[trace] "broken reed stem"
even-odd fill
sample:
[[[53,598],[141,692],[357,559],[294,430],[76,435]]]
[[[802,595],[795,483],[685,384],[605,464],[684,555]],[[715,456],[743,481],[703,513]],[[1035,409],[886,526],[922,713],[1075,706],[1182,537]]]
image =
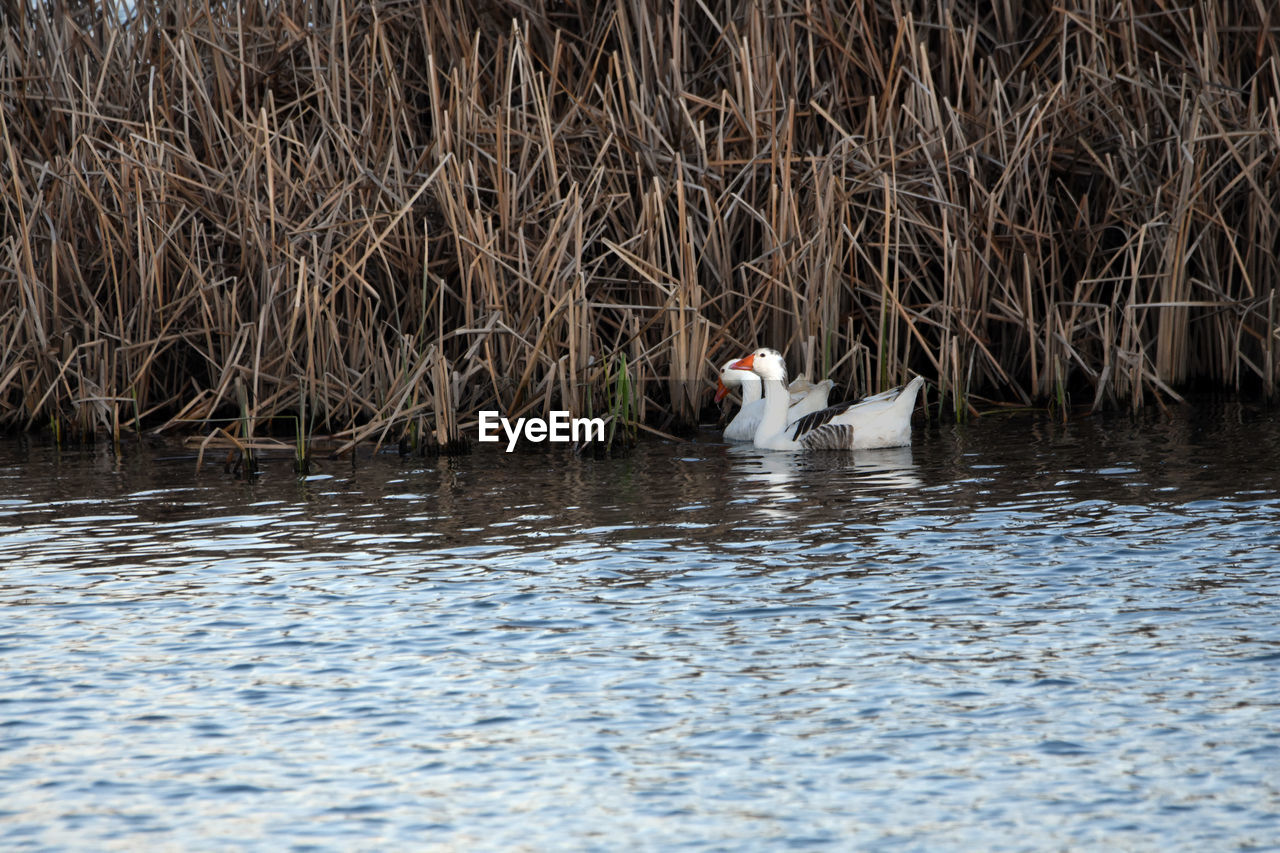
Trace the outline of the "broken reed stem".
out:
[[[870,393],[919,372],[938,382],[963,418],[977,397],[1138,406],[1191,384],[1275,392],[1279,247],[1280,20],[1260,3],[1051,5],[929,4],[914,11],[812,0],[756,4],[629,1],[539,7],[511,0],[336,7],[288,1],[270,4],[9,4],[0,27],[0,425],[118,433],[121,401],[152,427],[189,428],[241,418],[244,447],[277,420],[355,440],[382,440],[431,422],[436,442],[448,441],[484,407],[517,414],[556,405],[579,415],[618,407],[617,365],[625,362],[632,420],[662,423],[703,418],[713,366],[762,344],[782,349],[792,365]]]

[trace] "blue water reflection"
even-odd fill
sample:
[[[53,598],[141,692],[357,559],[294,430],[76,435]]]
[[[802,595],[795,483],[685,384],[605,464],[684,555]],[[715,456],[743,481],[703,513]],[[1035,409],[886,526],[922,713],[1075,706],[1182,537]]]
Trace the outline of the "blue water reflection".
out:
[[[646,444],[623,460],[486,452],[455,460],[404,460],[392,455],[335,463],[299,482],[282,459],[251,485],[160,452],[66,454],[12,442],[0,446],[0,829],[7,849],[405,849],[778,849],[1168,849],[1266,847],[1280,839],[1280,691],[1276,596],[1280,589],[1277,417],[1238,409],[1165,420],[990,418],[957,428],[923,427],[914,448],[843,455],[764,454],[715,441]]]

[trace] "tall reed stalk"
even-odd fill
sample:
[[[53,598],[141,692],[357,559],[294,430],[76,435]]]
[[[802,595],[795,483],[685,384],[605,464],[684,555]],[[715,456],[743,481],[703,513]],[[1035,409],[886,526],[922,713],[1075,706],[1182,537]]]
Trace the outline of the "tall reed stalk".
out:
[[[191,429],[241,422],[264,432],[306,400],[307,428],[336,435],[338,446],[394,439],[415,424],[442,442],[472,429],[479,408],[517,416],[559,405],[579,415],[609,409],[612,366],[625,356],[638,419],[661,423],[699,418],[714,365],[763,343],[782,349],[793,366],[868,391],[923,372],[958,417],[978,410],[982,399],[1141,406],[1197,385],[1275,393],[1279,265],[1280,18],[1266,3],[973,3],[607,0],[601,3],[464,2],[58,3],[0,0],[0,423],[25,430],[58,423],[83,431],[118,431],[121,407],[150,428]]]

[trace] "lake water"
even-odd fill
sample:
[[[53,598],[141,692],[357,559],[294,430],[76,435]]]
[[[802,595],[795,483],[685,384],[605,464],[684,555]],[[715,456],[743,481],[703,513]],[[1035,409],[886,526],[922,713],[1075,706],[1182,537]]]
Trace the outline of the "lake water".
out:
[[[842,455],[765,454],[720,443],[711,431],[690,443],[645,442],[629,457],[594,461],[558,451],[507,454],[490,446],[456,460],[380,456],[327,462],[303,481],[280,459],[247,484],[169,447],[71,452],[9,439],[0,446],[0,846],[7,850],[778,850],[1224,850],[1280,848],[1280,417],[1262,408],[1227,403],[1189,414],[1056,420],[1032,415],[987,417],[962,426],[919,425],[913,449]]]

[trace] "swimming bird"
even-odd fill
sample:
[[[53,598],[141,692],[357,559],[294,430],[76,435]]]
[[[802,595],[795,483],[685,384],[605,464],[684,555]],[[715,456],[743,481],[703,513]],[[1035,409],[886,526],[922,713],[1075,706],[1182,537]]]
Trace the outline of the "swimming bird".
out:
[[[859,401],[838,404],[804,416],[791,424],[787,423],[786,368],[782,355],[774,349],[762,348],[729,366],[735,370],[750,370],[763,381],[764,412],[753,437],[756,448],[773,450],[822,449],[857,450],[910,445],[912,415],[916,398],[924,380],[918,375],[904,387],[890,390]]]
[[[762,396],[760,378],[749,370],[737,370],[730,366],[738,359],[731,359],[720,368],[715,400],[718,404],[729,392],[729,386],[736,385],[741,386],[742,406],[724,430],[724,439],[734,441],[752,441],[764,412],[765,402]],[[788,423],[813,412],[819,411],[827,405],[829,393],[834,384],[830,379],[814,384],[802,376],[792,381],[788,387],[789,396],[787,416]]]

